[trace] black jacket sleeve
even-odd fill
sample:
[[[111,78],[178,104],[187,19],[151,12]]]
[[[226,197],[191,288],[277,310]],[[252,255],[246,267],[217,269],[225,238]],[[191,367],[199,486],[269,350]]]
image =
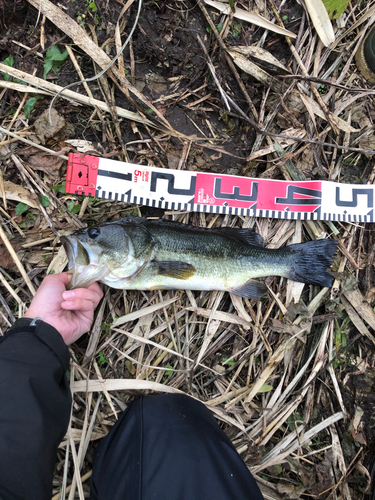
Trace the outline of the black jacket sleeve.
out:
[[[71,395],[66,372],[69,366],[69,351],[58,331],[50,325],[38,319],[33,327],[30,319],[19,319],[0,341],[0,500],[51,500],[52,484],[57,448],[64,436],[69,422],[71,405]]]

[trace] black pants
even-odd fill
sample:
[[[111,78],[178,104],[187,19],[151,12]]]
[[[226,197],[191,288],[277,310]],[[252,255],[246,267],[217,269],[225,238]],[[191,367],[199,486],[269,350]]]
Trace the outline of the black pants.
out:
[[[144,396],[132,403],[97,449],[91,485],[92,500],[261,500],[262,496],[252,476],[232,445],[204,405],[187,396],[179,395]],[[41,321],[31,327],[29,320],[20,319],[0,340],[0,500],[51,500],[52,484],[57,448],[67,431],[72,400],[66,373],[69,366],[69,352],[60,335],[53,327]]]
[[[91,483],[91,500],[98,500],[259,500],[263,498],[255,481],[239,455],[208,409],[201,403],[187,396],[174,394],[142,397],[133,402],[124,413],[108,435],[98,447],[94,462],[94,467]]]

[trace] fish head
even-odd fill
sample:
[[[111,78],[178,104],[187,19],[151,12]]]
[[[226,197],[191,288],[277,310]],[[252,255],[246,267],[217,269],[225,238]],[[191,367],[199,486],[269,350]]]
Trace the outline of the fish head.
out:
[[[68,272],[72,273],[72,277],[67,289],[71,289],[81,287],[87,288],[96,281],[100,281],[104,279],[113,272],[119,274],[119,269],[121,269],[121,274],[124,276],[133,274],[138,265],[135,256],[136,254],[131,236],[123,225],[114,223],[105,223],[101,225],[86,228],[78,231],[68,236],[62,236],[61,240],[69,260],[68,265]]]

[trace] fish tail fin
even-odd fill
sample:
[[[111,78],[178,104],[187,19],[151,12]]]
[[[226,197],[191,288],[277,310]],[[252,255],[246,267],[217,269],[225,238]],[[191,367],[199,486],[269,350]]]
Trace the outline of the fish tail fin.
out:
[[[292,255],[292,266],[291,270],[286,277],[295,281],[325,287],[331,287],[334,280],[333,276],[326,271],[331,265],[337,248],[338,242],[332,239],[322,239],[298,244],[294,244],[287,247],[290,251]]]

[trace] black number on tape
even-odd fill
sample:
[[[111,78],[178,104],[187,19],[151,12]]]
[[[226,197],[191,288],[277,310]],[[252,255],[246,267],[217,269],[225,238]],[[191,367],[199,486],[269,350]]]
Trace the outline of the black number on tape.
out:
[[[160,179],[168,180],[168,194],[185,195],[190,195],[195,194],[196,180],[196,176],[192,176],[191,179],[190,188],[186,189],[176,188],[174,186],[175,177],[174,174],[157,172],[152,172],[151,178],[150,191],[152,192],[156,192],[157,180]]]
[[[344,207],[357,207],[358,203],[358,195],[367,195],[367,207],[372,209],[373,205],[373,189],[358,189],[354,188],[352,191],[352,201],[344,201],[340,200],[340,187],[336,187],[336,205]]]
[[[243,201],[247,201],[249,202],[257,200],[258,190],[258,183],[253,181],[252,185],[251,195],[240,195],[240,187],[234,186],[233,189],[233,193],[225,193],[221,191],[221,178],[215,178],[214,197],[217,199],[225,199]]]
[[[291,186],[289,185],[287,189],[287,198],[276,198],[276,204],[299,205],[321,205],[321,198],[322,194],[320,190],[311,189],[295,186]],[[294,194],[309,196],[312,198],[294,198]]]

